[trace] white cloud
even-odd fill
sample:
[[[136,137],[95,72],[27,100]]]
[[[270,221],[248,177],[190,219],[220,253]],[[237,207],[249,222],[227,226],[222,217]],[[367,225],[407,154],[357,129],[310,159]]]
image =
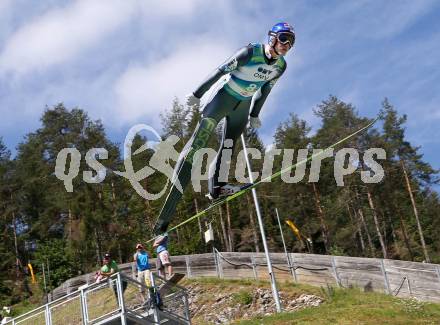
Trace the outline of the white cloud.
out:
[[[64,63],[75,58],[90,48],[100,46],[104,38],[123,26],[138,15],[142,16],[140,20],[146,21],[158,19],[162,16],[189,14],[201,0],[189,0],[176,2],[166,1],[152,4],[148,1],[98,0],[78,0],[62,8],[54,8],[46,13],[21,27],[8,39],[0,56],[0,70],[22,73],[30,72],[34,70],[41,70],[54,65]],[[5,2],[0,7],[8,7],[9,2]]]
[[[185,15],[192,14],[196,8],[200,6],[205,2],[201,0],[184,0],[174,1],[170,0],[154,1],[154,3],[151,1],[145,1],[139,0],[140,9],[144,15],[149,16],[153,15],[157,17],[158,16],[166,16],[177,15],[182,17]]]
[[[135,12],[135,6],[121,0],[110,0],[106,1],[92,0],[81,0],[61,9],[54,9],[24,26],[14,33],[8,41],[0,57],[0,69],[21,73],[43,68],[69,60],[88,48],[95,45],[98,40],[114,30],[130,18]]]
[[[212,71],[232,53],[234,47],[220,41],[214,43],[210,40],[200,40],[192,42],[192,47],[197,51],[189,51],[187,44],[175,50],[172,54],[152,63],[145,67],[137,65],[128,68],[116,83],[114,89],[118,100],[112,115],[116,122],[122,123],[138,121],[140,117],[146,118],[150,121],[157,122],[159,118],[159,113],[170,106],[172,98],[176,96],[183,100],[184,95],[193,91],[206,77]]]

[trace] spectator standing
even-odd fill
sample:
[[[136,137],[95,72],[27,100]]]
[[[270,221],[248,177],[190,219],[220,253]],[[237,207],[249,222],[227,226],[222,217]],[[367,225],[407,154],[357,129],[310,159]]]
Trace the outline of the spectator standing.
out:
[[[133,257],[134,260],[136,264],[137,270],[137,277],[138,281],[146,285],[146,287],[151,287],[151,282],[150,277],[151,275],[150,270],[151,268],[149,262],[149,256],[148,252],[144,249],[143,245],[139,243],[139,244],[136,245],[136,252]]]
[[[114,274],[118,273],[119,269],[117,264],[111,257],[109,253],[106,253],[104,257],[103,262],[104,265],[101,267],[100,274],[104,279],[109,278]],[[117,289],[116,282],[112,281],[111,283],[117,300],[118,300],[118,293]],[[121,286],[122,288],[122,293],[124,293],[126,289],[128,284],[126,280],[122,280]]]
[[[171,262],[170,255],[168,251],[168,238],[169,238],[167,233],[163,233],[165,234],[160,235],[156,238],[154,243],[153,245],[153,249],[156,249],[157,257],[158,261],[157,262],[168,270],[168,279],[170,279],[171,278],[173,274],[173,270]],[[158,265],[159,268],[159,264]]]

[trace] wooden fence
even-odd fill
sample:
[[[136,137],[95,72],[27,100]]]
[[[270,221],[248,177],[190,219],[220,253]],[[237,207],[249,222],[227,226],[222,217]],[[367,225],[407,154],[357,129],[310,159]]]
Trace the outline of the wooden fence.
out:
[[[378,291],[400,297],[413,297],[421,300],[440,302],[440,265],[435,264],[383,259],[336,256],[294,253],[287,254],[281,253],[270,254],[276,281],[293,281],[318,286],[334,285],[344,287],[359,287],[367,291]],[[172,256],[174,272],[184,273],[188,278],[205,277],[215,277],[232,279],[249,278],[269,280],[264,253],[230,252],[219,252],[215,250],[213,253],[190,255]],[[86,274],[68,280],[53,291],[52,295],[54,299],[71,292],[83,284],[93,282],[93,274]],[[122,271],[134,276],[134,263],[127,263],[119,266]]]

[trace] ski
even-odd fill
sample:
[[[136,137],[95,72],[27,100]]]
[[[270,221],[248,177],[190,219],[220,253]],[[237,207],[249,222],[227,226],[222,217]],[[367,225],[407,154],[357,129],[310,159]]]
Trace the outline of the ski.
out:
[[[379,118],[378,116],[371,122],[344,138],[340,140],[326,148],[322,151],[318,153],[311,155],[305,159],[281,170],[267,177],[247,186],[243,189],[229,196],[215,200],[213,203],[203,210],[190,217],[184,221],[173,227],[166,232],[171,232],[184,225],[194,220],[203,216],[208,212],[215,208],[235,199],[236,198],[255,188],[262,183],[270,181],[293,169],[306,163],[319,156],[320,156],[328,150],[333,148],[343,143],[358,134],[364,131],[369,128],[376,123]],[[147,241],[150,242],[154,240],[154,238]]]

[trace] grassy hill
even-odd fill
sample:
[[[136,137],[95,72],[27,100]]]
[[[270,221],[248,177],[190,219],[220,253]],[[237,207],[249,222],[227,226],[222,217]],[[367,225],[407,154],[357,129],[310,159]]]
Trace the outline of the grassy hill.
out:
[[[193,319],[194,324],[204,324],[213,322],[213,318],[208,315],[220,315],[225,314],[225,310],[229,310],[230,321],[240,324],[326,324],[370,324],[374,325],[391,324],[413,325],[426,324],[440,324],[440,304],[426,303],[411,299],[400,299],[388,295],[371,292],[364,293],[358,289],[344,289],[320,288],[289,283],[279,284],[279,289],[284,308],[295,309],[295,305],[288,306],[294,301],[301,302],[300,296],[318,296],[322,301],[317,307],[309,307],[298,302],[296,311],[270,315],[255,317],[261,309],[261,297],[257,294],[263,290],[270,295],[270,284],[266,282],[207,279],[185,281],[185,285],[192,290],[191,299],[197,293],[196,302],[192,301]],[[269,302],[265,313],[274,311],[273,303]]]

